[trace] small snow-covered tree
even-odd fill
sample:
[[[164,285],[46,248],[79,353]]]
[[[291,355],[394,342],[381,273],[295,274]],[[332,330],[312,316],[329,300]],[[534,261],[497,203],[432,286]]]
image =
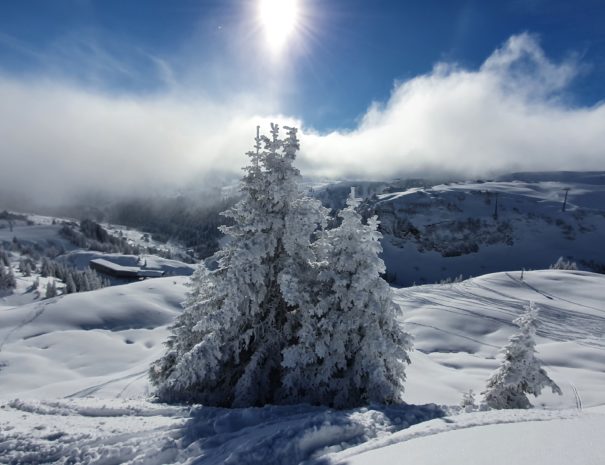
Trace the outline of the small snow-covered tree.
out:
[[[43,257],[41,263],[40,272],[42,277],[49,277],[54,276],[55,273],[53,264],[51,262],[47,257]]]
[[[281,388],[283,379],[282,352],[294,339],[299,309],[285,298],[282,275],[294,276],[311,265],[305,250],[310,248],[313,233],[325,219],[325,211],[318,202],[303,195],[298,188],[299,172],[293,165],[298,145],[296,128],[287,128],[287,138],[280,139],[277,125],[271,125],[271,137],[262,137],[257,133],[255,151],[249,152],[250,162],[241,183],[242,200],[224,214],[234,223],[222,229],[230,240],[218,254],[218,269],[211,271],[201,268],[193,275],[184,311],[173,326],[167,353],[151,367],[150,376],[160,400],[169,401],[201,402],[208,405],[233,406],[248,406],[287,401]],[[305,226],[297,229],[291,225]]]
[[[469,389],[468,391],[464,393],[460,403],[460,405],[464,410],[468,412],[472,411],[477,408],[477,406],[475,398],[475,394],[473,390]]]
[[[78,291],[72,272],[68,272],[65,281],[66,286],[65,287],[65,292],[68,294],[77,293]]]
[[[19,271],[26,277],[30,277],[32,273],[32,271],[31,264],[29,259],[21,259],[19,263]]]
[[[555,270],[578,270],[578,267],[576,263],[570,260],[567,260],[563,257],[559,257],[557,261],[552,265],[548,268]]]
[[[12,289],[16,288],[16,279],[10,265],[5,268],[4,264],[0,262],[0,290]]]
[[[10,266],[10,261],[8,253],[1,247],[0,248],[0,264],[2,264],[6,266]]]
[[[319,279],[315,287],[306,292],[314,297],[314,302],[304,301],[306,311],[300,313],[300,327],[297,332],[297,343],[284,351],[284,365],[289,369],[284,382],[292,396],[308,402],[339,407],[348,407],[372,402],[392,403],[401,401],[404,388],[405,366],[409,361],[407,353],[411,346],[411,337],[405,332],[397,319],[401,309],[393,302],[390,287],[380,276],[386,269],[380,256],[381,248],[377,217],[370,218],[365,225],[357,209],[359,203],[352,192],[347,201],[347,207],[338,214],[342,220],[341,226],[328,231],[316,242],[317,256],[323,260],[316,265]]]
[[[538,314],[537,307],[531,302],[525,312],[513,322],[521,328],[518,333],[512,336],[504,349],[504,359],[500,367],[488,380],[486,389],[483,393],[486,404],[494,409],[526,409],[532,406],[526,394],[539,395],[544,387],[550,387],[553,393],[561,395],[562,393],[558,385],[550,378],[542,367],[542,362],[536,357],[535,342],[534,338],[538,324]]]
[[[45,294],[45,298],[49,298],[56,297],[57,295],[57,291],[56,284],[54,280],[47,282]]]

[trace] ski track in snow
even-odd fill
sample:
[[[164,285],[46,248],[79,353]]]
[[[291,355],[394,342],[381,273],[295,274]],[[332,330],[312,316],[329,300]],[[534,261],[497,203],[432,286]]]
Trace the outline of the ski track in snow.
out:
[[[569,383],[574,393],[574,395],[576,403],[576,409],[580,412],[584,411],[583,410],[582,400],[578,390],[574,384],[570,382],[571,383]]]
[[[398,290],[399,302],[404,308],[410,303],[428,306],[442,311],[485,319],[513,327],[511,320],[521,313],[530,300],[521,299],[483,285],[474,278],[451,286],[431,286],[430,291],[420,291],[413,287]],[[548,299],[548,303],[538,303],[541,326],[537,334],[558,341],[573,341],[581,345],[605,351],[605,338],[603,318],[562,307],[556,303],[561,302],[605,313],[603,309],[565,299],[540,290],[527,282],[528,277],[523,281],[515,278],[509,273],[503,273],[520,287],[525,287]],[[484,314],[464,307],[465,303],[472,303],[476,305],[477,302],[484,304],[485,308],[503,313],[509,318],[502,318]],[[430,326],[434,329],[488,346],[494,345],[467,336]],[[472,291],[479,290],[491,293],[501,298],[491,298]],[[408,322],[407,324],[427,326],[416,322]],[[506,299],[505,305],[502,298]]]
[[[104,387],[116,382],[122,381],[126,379],[135,378],[135,379],[126,385],[115,398],[119,398],[122,393],[138,378],[146,374],[149,370],[143,370],[136,373],[114,378],[102,383],[94,385],[63,397],[66,399],[81,397],[88,397],[97,392]]]
[[[30,314],[22,322],[15,326],[8,332],[0,343],[0,353],[13,334],[27,325],[32,323],[43,314],[47,306],[53,302],[42,302],[37,304]]]
[[[409,322],[406,324],[411,325],[420,326],[433,329],[434,330],[468,340],[486,346],[494,348],[499,349],[499,347],[492,344],[486,343],[474,338],[450,331],[436,327],[436,326],[413,322]]]
[[[100,405],[96,398],[52,402],[12,401],[2,407],[3,417],[0,421],[0,457],[6,465],[71,464],[186,464],[207,465],[215,464],[318,465],[333,463],[361,453],[398,443],[450,431],[496,424],[574,418],[581,414],[581,409],[560,411],[524,410],[460,413],[459,409],[446,410],[435,405],[366,408],[344,411],[302,405],[239,409],[224,409],[198,406],[193,408],[169,407],[159,404],[107,401]]]
[[[505,273],[509,278],[520,285],[523,285],[540,294],[551,300],[559,300],[565,302],[570,303],[576,306],[582,307],[598,311],[598,312],[605,313],[605,309],[599,308],[576,302],[563,298],[559,296],[555,296],[551,293],[544,292],[536,288],[525,281],[516,279],[509,273]]]

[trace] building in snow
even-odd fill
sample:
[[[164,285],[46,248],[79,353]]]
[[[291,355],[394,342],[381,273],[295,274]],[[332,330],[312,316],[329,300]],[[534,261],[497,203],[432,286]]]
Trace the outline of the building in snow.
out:
[[[165,272],[161,270],[146,269],[136,266],[126,266],[120,265],[105,259],[94,259],[90,261],[90,267],[96,271],[103,274],[116,278],[131,280],[139,280],[149,278],[155,278],[164,276]]]

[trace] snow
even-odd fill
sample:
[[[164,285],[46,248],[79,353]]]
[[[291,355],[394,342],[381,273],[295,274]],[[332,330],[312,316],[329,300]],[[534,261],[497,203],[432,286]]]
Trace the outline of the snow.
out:
[[[330,463],[351,465],[400,464],[442,465],[442,463],[472,465],[508,465],[512,464],[555,465],[581,464],[586,465],[601,465],[605,456],[605,444],[602,440],[602,432],[605,425],[605,415],[602,410],[591,410],[580,415],[573,412],[558,412],[554,415],[537,415],[532,411],[491,412],[467,414],[426,422],[393,435],[386,440],[373,441],[330,457]]]
[[[106,223],[101,223],[102,227],[106,229],[112,236],[123,237],[127,240],[129,244],[138,246],[142,249],[151,248],[164,253],[169,253],[171,256],[181,258],[187,256],[182,245],[171,241],[164,243],[154,240],[151,234],[129,227]]]
[[[59,224],[24,224],[20,222],[14,226],[12,231],[8,227],[0,228],[0,246],[4,241],[9,243],[16,237],[25,244],[42,244],[48,246],[53,245],[58,248],[62,248],[66,250],[71,250],[76,249],[74,245],[66,239],[62,237],[59,233],[63,225]]]
[[[520,272],[496,273],[449,285],[429,285],[396,290],[396,300],[403,307],[406,325],[415,338],[416,351],[412,353],[412,363],[408,369],[405,400],[412,403],[441,402],[454,405],[460,401],[462,393],[470,389],[480,393],[484,388],[486,379],[499,365],[499,351],[516,331],[516,327],[512,322],[531,300],[539,307],[541,325],[537,338],[537,352],[550,376],[562,387],[563,397],[543,394],[538,400],[550,408],[566,408],[575,405],[573,384],[580,390],[585,406],[602,404],[605,381],[605,309],[602,296],[605,289],[605,276],[587,272],[555,270],[524,272],[522,281]]]
[[[89,262],[108,268],[115,271],[136,273],[141,269],[138,267],[130,266],[130,267],[117,264],[104,259],[94,259]]]
[[[378,405],[341,411],[303,405],[237,409],[169,406],[148,401],[147,367],[162,354],[168,326],[179,313],[186,289],[184,277],[161,278],[0,309],[0,463],[205,464],[231,463],[252,464],[343,463],[353,464],[414,463],[491,464],[530,463],[539,465],[600,464],[605,453],[601,436],[605,426],[605,276],[580,271],[546,270],[527,272],[496,273],[453,284],[420,286],[394,290],[396,302],[402,306],[405,329],[415,336],[416,350],[411,353],[412,364],[408,367],[405,396],[408,405],[388,407]],[[531,300],[540,308],[541,325],[536,339],[538,352],[550,377],[562,387],[562,397],[546,393],[530,401],[538,408],[526,410],[463,412],[457,407],[465,391],[481,392],[501,360],[498,352],[517,328],[511,323]]]
[[[146,378],[147,367],[163,352],[162,343],[168,335],[166,327],[180,311],[180,303],[184,298],[186,277],[171,277],[134,283],[130,285],[105,288],[98,291],[66,295],[26,305],[0,310],[0,387],[0,399],[10,399],[16,396],[44,399],[49,397],[66,397],[76,393],[91,394],[102,391],[110,396],[144,396],[148,389]]]
[[[103,263],[112,268],[131,271],[135,272],[139,270],[153,270],[162,271],[169,275],[189,276],[193,273],[195,266],[177,260],[167,259],[154,255],[143,254],[139,255],[110,254],[92,251],[75,250],[59,257],[59,260],[66,262],[78,269],[85,269],[89,267],[89,264],[92,260]]]
[[[379,217],[383,234],[384,259],[391,279],[398,285],[406,285],[432,283],[462,275],[466,278],[499,271],[548,268],[562,256],[576,262],[581,269],[592,271],[605,265],[605,248],[594,246],[605,241],[605,194],[604,173],[596,173],[591,176],[558,176],[530,178],[526,181],[508,180],[481,182],[465,182],[436,185],[429,189],[415,188],[380,195],[371,208]],[[570,188],[566,211],[562,211],[565,188]],[[498,220],[494,219],[496,196],[498,196]]]

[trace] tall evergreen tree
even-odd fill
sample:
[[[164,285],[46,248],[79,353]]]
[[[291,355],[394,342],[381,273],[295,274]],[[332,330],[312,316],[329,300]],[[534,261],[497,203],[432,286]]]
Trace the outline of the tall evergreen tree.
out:
[[[316,287],[307,291],[314,294],[316,303],[300,314],[300,327],[297,333],[297,343],[284,351],[284,364],[289,370],[285,380],[286,385],[299,399],[318,404],[347,407],[373,402],[393,403],[402,401],[405,377],[405,365],[410,362],[407,353],[411,346],[411,337],[403,331],[398,318],[401,309],[393,302],[389,285],[380,277],[386,268],[379,255],[382,250],[379,242],[382,236],[377,230],[378,222],[376,217],[370,218],[365,225],[357,209],[359,203],[352,192],[347,202],[347,207],[338,214],[343,221],[340,226],[327,232],[315,245],[317,255],[323,259],[318,265],[319,279]]]
[[[310,250],[312,235],[325,220],[326,212],[317,201],[304,196],[297,185],[301,175],[293,164],[299,145],[296,129],[288,127],[286,139],[280,139],[278,126],[271,124],[271,137],[259,136],[257,131],[255,150],[248,153],[250,160],[241,184],[242,200],[224,214],[232,220],[232,225],[221,228],[230,241],[219,253],[218,269],[213,272],[200,268],[192,277],[191,287],[184,311],[174,324],[166,355],[153,365],[150,373],[158,398],[165,401],[196,401],[209,405],[246,406],[289,401],[281,387],[283,379],[282,352],[294,341],[299,308],[289,302],[284,276],[293,276],[312,264],[302,249]]]
[[[504,360],[498,369],[488,380],[486,389],[483,393],[486,404],[494,409],[526,409],[532,406],[526,394],[539,395],[544,387],[550,387],[553,393],[561,395],[561,388],[550,378],[542,367],[542,361],[536,357],[535,342],[534,338],[538,324],[538,311],[534,304],[530,303],[525,312],[513,322],[521,329],[518,333],[512,336],[503,350],[504,354]]]

